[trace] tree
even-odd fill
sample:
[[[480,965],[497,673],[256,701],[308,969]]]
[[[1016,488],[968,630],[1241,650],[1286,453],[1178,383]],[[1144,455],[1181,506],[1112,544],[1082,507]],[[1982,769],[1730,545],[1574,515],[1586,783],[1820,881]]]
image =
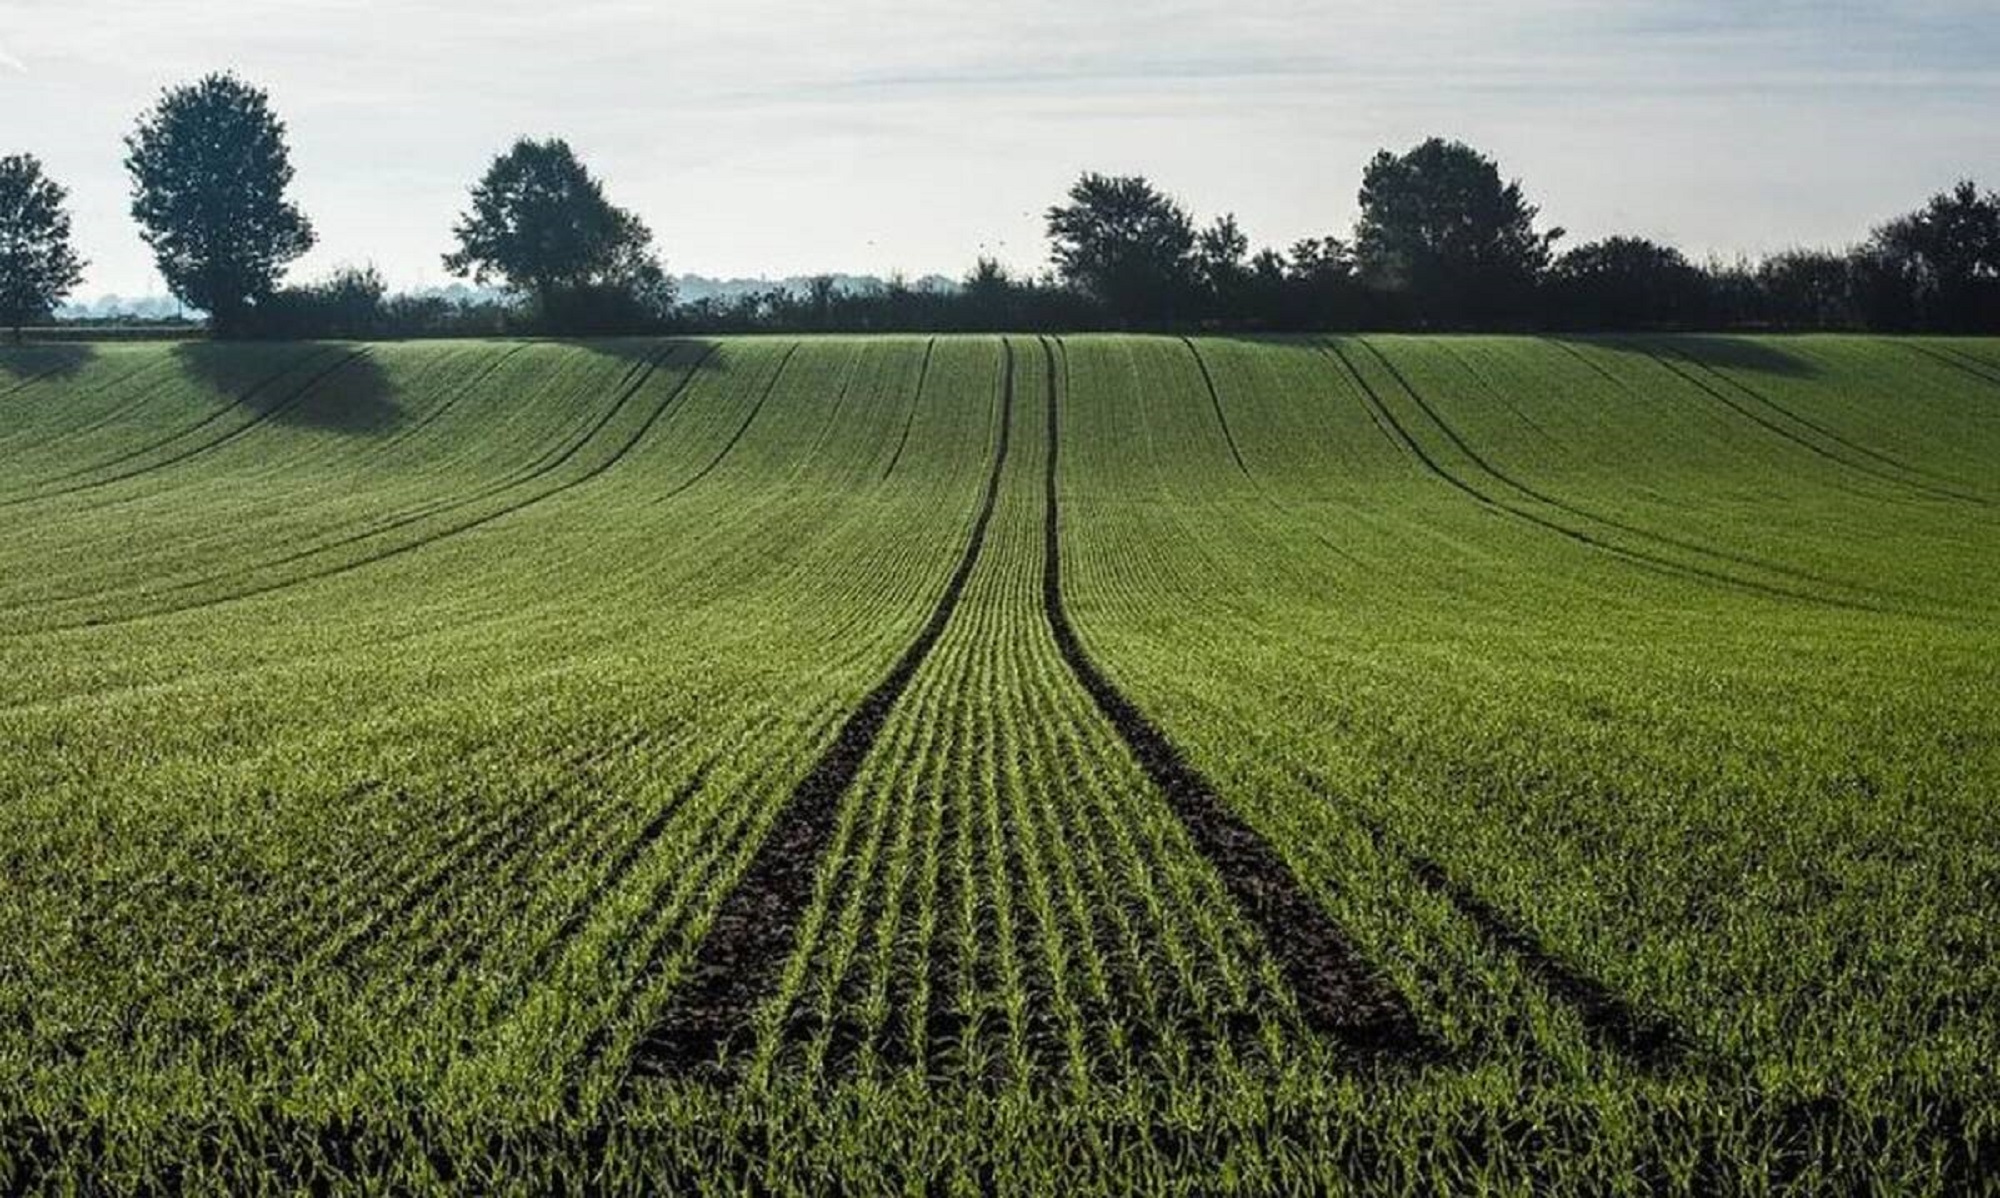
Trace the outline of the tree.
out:
[[[1569,327],[1600,329],[1628,329],[1665,326],[1686,326],[1699,323],[1706,314],[1707,282],[1705,276],[1676,249],[1641,238],[1616,236],[1574,248],[1557,261],[1549,277],[1553,317]]]
[[[2000,329],[2000,193],[1980,193],[1975,183],[1967,180],[1932,198],[1922,209],[1881,226],[1857,256],[1857,269],[1863,274],[1875,317],[1888,327],[1911,324],[1961,332]]]
[[[209,313],[215,333],[229,337],[241,333],[255,304],[272,292],[285,266],[308,251],[316,240],[309,221],[284,195],[293,178],[283,123],[274,115],[265,92],[228,74],[213,74],[190,86],[169,89],[128,138],[126,166],[134,184],[132,212],[171,292],[184,303]]]
[[[1775,254],[1757,265],[1756,280],[1762,308],[1758,322],[1786,328],[1836,329],[1851,327],[1859,322],[1855,306],[1857,275],[1852,255],[1820,250],[1796,249]]]
[[[819,274],[807,278],[805,286],[805,299],[808,306],[813,327],[824,330],[831,326],[835,306],[840,297],[841,288],[835,276],[828,274]]]
[[[280,287],[257,306],[253,325],[258,336],[278,338],[374,338],[388,331],[386,282],[373,266],[339,268],[323,280],[302,286]]]
[[[1170,323],[1186,306],[1194,290],[1196,233],[1188,213],[1141,176],[1113,177],[1088,172],[1069,190],[1069,204],[1049,208],[1045,217],[1056,271],[1064,283],[1097,301],[1120,323]]]
[[[1321,238],[1302,238],[1292,245],[1287,254],[1286,272],[1289,278],[1303,282],[1334,280],[1346,281],[1352,278],[1354,271],[1353,254],[1347,244],[1336,237],[1329,236]]]
[[[957,296],[961,319],[973,328],[992,330],[1004,329],[1013,323],[1016,283],[1004,265],[994,258],[982,255],[977,258],[974,266],[962,280]]]
[[[10,327],[18,344],[23,324],[46,318],[81,280],[83,264],[70,246],[70,219],[65,207],[67,191],[43,175],[40,160],[28,154],[0,157],[0,322]]]
[[[1552,244],[1563,235],[1560,229],[1542,235],[1533,228],[1538,209],[1526,202],[1519,182],[1503,182],[1496,163],[1463,143],[1433,137],[1401,156],[1382,150],[1367,166],[1359,196],[1361,214],[1356,233],[1356,256],[1363,277],[1371,286],[1402,298],[1419,324],[1448,326],[1516,322],[1528,314],[1538,276],[1549,264]]]
[[[1249,302],[1250,267],[1247,261],[1249,242],[1233,214],[1224,214],[1197,235],[1196,265],[1213,316],[1241,319]]]
[[[511,290],[531,297],[544,321],[556,329],[573,329],[664,319],[672,305],[673,289],[654,251],[651,232],[637,216],[608,202],[602,187],[562,138],[537,142],[524,138],[495,160],[471,193],[471,207],[453,228],[460,248],[443,259],[447,270],[483,284],[497,278]]]
[[[1280,275],[1279,285],[1266,289],[1275,298],[1271,322],[1275,327],[1298,330],[1324,330],[1359,326],[1364,306],[1355,275],[1352,251],[1339,237],[1301,238],[1283,255],[1270,254],[1262,271]]]

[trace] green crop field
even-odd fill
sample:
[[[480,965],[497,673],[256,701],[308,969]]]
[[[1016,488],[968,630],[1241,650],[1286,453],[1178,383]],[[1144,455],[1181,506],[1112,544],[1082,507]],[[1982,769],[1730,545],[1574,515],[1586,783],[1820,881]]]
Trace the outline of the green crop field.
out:
[[[0,1190],[611,1189],[951,1192],[1991,1192],[2000,1153],[2000,341],[1864,339],[1025,337],[339,345],[60,344],[0,353]]]

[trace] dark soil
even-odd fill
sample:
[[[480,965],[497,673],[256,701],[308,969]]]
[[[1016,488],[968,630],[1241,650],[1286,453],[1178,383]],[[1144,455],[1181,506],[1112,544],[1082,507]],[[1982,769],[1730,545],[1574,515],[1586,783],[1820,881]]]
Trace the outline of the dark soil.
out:
[[[1311,1029],[1367,1051],[1429,1055],[1431,1048],[1403,999],[1361,955],[1344,932],[1310,896],[1278,854],[1218,797],[1212,785],[1188,762],[1177,747],[1102,672],[1083,647],[1067,615],[1062,597],[1058,479],[1059,445],[1058,379],[1053,353],[1047,356],[1049,395],[1046,482],[1044,608],[1055,639],[1067,664],[1187,829],[1195,845],[1216,869],[1229,893],[1258,930],[1294,992],[1303,1018]]]
[[[698,951],[689,976],[660,1021],[636,1047],[630,1067],[635,1074],[675,1075],[694,1071],[749,1043],[752,1018],[769,993],[811,901],[815,876],[836,828],[839,803],[855,779],[896,704],[943,633],[977,563],[995,507],[1008,450],[1014,391],[1012,344],[1006,350],[1000,435],[982,505],[963,555],[926,624],[886,676],[856,707],[817,762],[796,786],[735,889],[726,897]]]

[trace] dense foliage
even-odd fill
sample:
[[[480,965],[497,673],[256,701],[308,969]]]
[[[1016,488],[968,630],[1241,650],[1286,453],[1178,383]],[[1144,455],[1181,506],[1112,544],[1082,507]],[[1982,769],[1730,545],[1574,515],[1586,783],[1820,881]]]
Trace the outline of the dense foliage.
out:
[[[1193,315],[1189,302],[1198,286],[1193,257],[1197,239],[1193,223],[1184,209],[1139,177],[1109,177],[1087,172],[1072,188],[1068,203],[1050,209],[1045,220],[1057,277],[1116,319],[1144,325],[1170,324]]]
[[[638,216],[607,201],[602,188],[564,140],[521,140],[494,161],[472,192],[470,208],[453,228],[460,248],[443,258],[446,269],[481,283],[497,281],[530,299],[540,323],[551,330],[619,331],[658,325],[671,309],[674,291],[652,249],[652,235]]]
[[[168,90],[128,138],[126,166],[133,182],[132,213],[173,296],[210,314],[216,333],[229,337],[248,331],[257,303],[273,292],[286,266],[309,250],[316,240],[310,222],[285,195],[294,177],[282,123],[272,110],[266,92],[224,73]]]
[[[83,264],[70,245],[71,229],[64,188],[44,175],[39,161],[31,155],[0,156],[0,327],[11,328],[17,341],[25,324],[45,319],[81,280]]]
[[[1380,294],[1401,298],[1404,317],[1420,327],[1502,327],[1521,323],[1535,308],[1535,290],[1550,261],[1550,247],[1563,232],[1538,233],[1533,226],[1538,210],[1526,202],[1519,183],[1503,181],[1495,163],[1464,144],[1432,138],[1401,155],[1382,150],[1366,167],[1359,197],[1360,216],[1355,233],[1355,260],[1361,278]]]
[[[1085,172],[1045,217],[1051,269],[1026,279],[982,258],[958,287],[913,288],[900,281],[852,290],[823,275],[807,285],[679,304],[644,221],[607,200],[603,186],[563,139],[519,140],[489,166],[453,230],[459,246],[443,260],[453,274],[506,288],[507,300],[385,295],[372,271],[351,271],[278,294],[278,276],[314,239],[307,219],[283,197],[292,175],[280,124],[262,92],[226,74],[167,92],[129,140],[135,215],[175,296],[208,313],[219,335],[422,337],[518,333],[1200,330],[1768,330],[2000,331],[2000,195],[1966,180],[1843,252],[1792,250],[1755,262],[1693,264],[1676,248],[1618,234],[1562,252],[1563,229],[1538,229],[1539,210],[1490,157],[1461,142],[1432,137],[1401,153],[1382,150],[1364,168],[1353,235],[1308,237],[1285,249],[1256,249],[1232,213],[1200,226],[1185,207],[1146,178]],[[0,282],[38,301],[53,291],[0,257]]]

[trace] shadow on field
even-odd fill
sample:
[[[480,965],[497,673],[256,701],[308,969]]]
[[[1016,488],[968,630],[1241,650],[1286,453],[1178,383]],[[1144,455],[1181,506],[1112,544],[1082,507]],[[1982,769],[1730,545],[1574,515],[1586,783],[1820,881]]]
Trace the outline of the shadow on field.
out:
[[[721,373],[729,369],[718,340],[704,337],[678,337],[641,336],[629,337],[577,339],[554,343],[574,347],[599,356],[625,363],[636,371],[651,365],[658,369],[687,370],[702,373]]]
[[[616,379],[607,384],[615,394],[617,406],[624,407],[627,402],[657,402],[640,430],[642,437],[695,386],[701,376],[730,372],[733,368],[720,340],[706,337],[654,336],[571,340],[559,343],[605,358],[621,369]]]
[[[1669,338],[1672,345],[1705,364],[1719,368],[1790,377],[1810,377],[1820,373],[1819,366],[1766,339],[1692,334]]]
[[[1617,353],[1690,359],[1705,366],[1725,370],[1784,377],[1803,378],[1820,374],[1820,367],[1767,338],[1708,334],[1606,335],[1553,334],[1550,340],[1586,345]]]
[[[586,338],[556,341],[552,344],[568,345],[599,356],[627,362],[642,362],[657,356],[670,347],[684,344],[683,339],[675,338],[633,336],[629,337]],[[685,344],[693,344],[695,340],[689,339]]]
[[[68,378],[78,373],[97,356],[96,348],[91,344],[54,342],[17,344],[0,342],[0,396],[34,382]]]
[[[393,384],[367,348],[329,343],[277,347],[277,352],[240,344],[203,342],[178,345],[174,351],[184,373],[208,388],[230,394],[236,403],[257,413],[260,419],[352,435],[379,435],[397,426],[403,415]]]

